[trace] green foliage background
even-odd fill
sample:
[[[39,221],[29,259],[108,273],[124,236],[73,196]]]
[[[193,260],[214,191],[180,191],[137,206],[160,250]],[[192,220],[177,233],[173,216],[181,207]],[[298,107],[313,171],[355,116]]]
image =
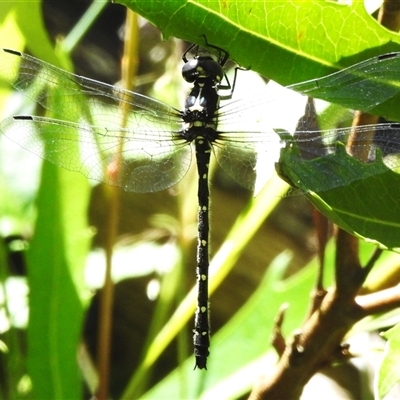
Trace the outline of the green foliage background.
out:
[[[12,221],[12,232],[19,232],[27,227],[35,232],[27,254],[29,295],[28,351],[9,347],[9,398],[62,399],[77,399],[82,397],[82,377],[76,354],[79,344],[83,317],[89,299],[83,276],[85,260],[90,250],[91,232],[87,222],[87,211],[90,188],[85,178],[44,162],[38,191],[22,200],[13,191],[13,187],[1,177],[0,218]],[[175,36],[203,45],[203,34],[209,42],[227,49],[234,60],[283,84],[289,84],[322,76],[372,56],[400,49],[399,36],[379,26],[365,11],[361,1],[354,1],[351,7],[320,1],[251,2],[179,1],[121,1],[160,27],[166,37]],[[273,262],[257,290],[244,307],[212,339],[212,360],[207,372],[193,373],[192,357],[158,385],[143,394],[140,381],[150,370],[154,361],[186,320],[192,317],[195,296],[190,297],[172,318],[177,324],[166,324],[144,351],[147,355],[133,377],[123,398],[236,398],[248,391],[261,368],[273,368],[275,354],[267,342],[278,309],[284,301],[290,304],[285,330],[289,333],[301,324],[308,306],[309,293],[315,278],[315,261],[288,280],[281,280],[290,257],[285,252]],[[0,46],[17,50],[26,46],[33,55],[46,61],[67,68],[71,63],[67,53],[54,51],[43,25],[40,2],[3,3],[0,9]],[[214,258],[215,270],[211,285],[214,290],[230,270],[253,234],[275,206],[277,192],[282,194],[286,187],[277,185],[271,188],[275,195],[269,193],[250,201],[239,217]],[[381,277],[393,268],[399,260],[388,255],[377,268]],[[376,109],[378,113],[393,114],[399,100],[398,95]],[[8,276],[5,249],[0,247],[1,276],[3,281]],[[2,83],[0,104],[5,107],[11,95],[10,89]],[[7,347],[18,342],[11,329],[2,340]],[[21,392],[21,383],[27,374],[33,387]],[[369,330],[385,325],[385,319],[381,318],[368,325]],[[332,269],[334,248],[330,248],[326,260],[327,267]],[[396,373],[385,385],[387,391],[398,378]],[[372,246],[364,245],[361,256],[367,257]]]

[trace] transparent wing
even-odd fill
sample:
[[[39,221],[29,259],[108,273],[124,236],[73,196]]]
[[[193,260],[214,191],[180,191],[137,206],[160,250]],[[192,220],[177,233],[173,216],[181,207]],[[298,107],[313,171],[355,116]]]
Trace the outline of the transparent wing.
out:
[[[132,109],[140,111],[142,119],[158,123],[172,124],[180,128],[180,112],[172,107],[143,95],[71,73],[61,69],[29,55],[1,48],[0,55],[0,77],[11,83],[19,91],[27,97],[40,104],[45,108],[55,111],[59,101],[52,101],[55,95],[60,96],[64,105],[71,105],[68,111],[64,111],[63,119],[74,121],[82,118],[81,110],[74,107],[77,103],[82,104],[86,103],[96,108],[100,102],[114,106],[115,115],[108,118],[108,123],[114,123],[120,126],[121,116],[120,102],[128,103]],[[62,88],[62,93],[51,90],[55,88]]]
[[[313,168],[306,164],[296,162],[295,164],[289,161],[290,166],[284,170],[283,178],[296,187],[301,186],[306,182],[310,182],[310,176],[312,176],[312,191],[321,192],[343,186],[348,186],[378,174],[384,174],[389,169],[395,169],[399,166],[400,140],[400,125],[392,123],[361,126],[355,130],[350,128],[340,129],[333,131],[321,132],[320,137],[315,139],[315,146],[313,150],[309,141],[295,140],[296,144],[303,150],[303,144],[306,143],[305,152],[301,150],[299,159],[308,159],[321,156],[320,149],[328,156],[319,158],[318,164],[313,163]],[[358,156],[349,157],[344,146],[339,146],[339,142],[346,143],[347,137],[356,132],[356,137],[350,148],[351,153]],[[287,165],[283,164],[278,166],[280,172]],[[360,160],[364,162],[365,168],[360,168]],[[380,194],[375,191],[371,195],[376,196]],[[326,139],[331,144],[324,142]],[[292,144],[288,140],[287,145]],[[318,169],[314,168],[318,165]]]
[[[225,172],[244,187],[257,192],[271,176],[275,167],[274,163],[279,160],[280,150],[284,144],[275,129],[284,129],[294,135],[299,118],[304,114],[307,98],[297,93],[270,83],[262,91],[257,91],[251,96],[237,100],[222,103],[218,111],[218,138],[213,145],[218,149],[215,153],[218,162]],[[255,85],[251,82],[250,87]],[[275,90],[278,86],[280,91]]]
[[[310,97],[319,98],[323,99],[332,103],[338,103],[347,108],[357,110],[368,111],[392,98],[400,94],[400,52],[393,52],[368,59],[364,61],[343,69],[327,76],[288,86],[286,89],[297,92]],[[259,107],[264,108],[263,112],[268,113],[267,105],[271,103],[271,99],[267,100],[265,93],[260,95],[256,95],[247,100],[247,108]],[[235,113],[236,110],[244,110],[245,108],[241,105],[237,102],[233,102],[225,108],[230,113]],[[286,104],[283,101],[283,109],[288,109]],[[247,90],[252,89],[249,86]]]
[[[155,100],[139,94],[72,74],[28,55],[4,50],[0,53],[0,76],[11,82],[16,89],[49,110],[60,119],[37,117],[11,117],[1,123],[0,128],[4,135],[31,152],[59,166],[82,173],[89,178],[120,186],[129,191],[148,192],[163,190],[175,184],[186,174],[191,162],[191,146],[177,134],[182,126],[181,113],[175,109]],[[127,103],[132,110],[126,118],[125,127],[121,127],[124,116],[120,103]],[[121,162],[118,156],[121,141],[123,143]],[[78,145],[79,152],[75,151]]]
[[[216,156],[221,167],[234,179],[243,186],[258,191],[269,178],[279,158],[281,148],[295,142],[305,160],[334,153],[338,142],[346,143],[351,132],[356,137],[352,146],[352,154],[367,154],[368,163],[374,161],[378,147],[384,156],[384,162],[389,168],[394,169],[400,166],[399,157],[394,156],[400,153],[400,124],[388,123],[352,128],[336,128],[331,126],[347,126],[351,120],[352,113],[339,107],[335,108],[333,112],[324,113],[316,118],[315,111],[307,108],[308,98],[291,90],[290,96],[271,99],[267,89],[250,97],[223,104],[219,110],[219,134],[215,144],[218,149]],[[321,179],[320,190],[327,190],[342,185],[346,185],[360,178],[350,171],[346,171],[345,179],[332,176]],[[340,158],[330,158],[330,162],[341,162]],[[340,75],[345,82],[346,73]],[[371,144],[371,130],[374,138]],[[325,84],[329,84],[329,80],[325,78]],[[331,79],[337,79],[336,73]],[[284,136],[277,133],[286,132]]]
[[[181,180],[186,173],[191,163],[191,146],[185,141],[167,134],[163,131],[140,128],[136,131],[126,128],[116,130],[42,117],[31,116],[29,117],[12,117],[5,120],[1,123],[0,128],[6,136],[34,154],[64,168],[79,172],[91,179],[122,187],[124,190],[144,193],[163,190],[172,186]],[[121,158],[119,155],[121,140],[122,144]]]
[[[394,52],[370,58],[364,61],[322,78],[312,80],[289,86],[288,88],[312,97],[322,98],[330,102],[339,103],[348,108],[368,111],[399,94],[400,90],[400,52]]]
[[[0,76],[5,76],[21,92],[51,110],[62,115],[63,121],[36,117],[21,119],[15,118],[4,121],[1,128],[6,135],[34,153],[64,167],[81,171],[87,176],[103,181],[115,183],[114,172],[123,166],[125,171],[117,184],[128,190],[143,192],[161,190],[172,185],[181,179],[190,165],[191,155],[190,146],[177,134],[182,126],[181,114],[178,110],[145,96],[72,74],[29,56],[6,50],[0,54]],[[287,96],[276,98],[266,91],[248,97],[223,104],[218,111],[218,138],[213,142],[217,159],[223,169],[243,186],[252,189],[263,184],[268,178],[279,156],[279,149],[296,141],[302,152],[310,157],[334,153],[337,141],[345,141],[351,128],[334,129],[331,116],[319,118],[318,123],[322,130],[315,126],[315,114],[304,112],[308,98],[289,90],[297,100],[289,102]],[[398,79],[400,59],[399,52],[373,58],[323,78],[288,87],[315,96],[331,91],[334,100],[360,108],[368,109],[398,93]],[[395,124],[381,124],[373,127],[376,133],[373,145],[366,142],[366,132],[372,128],[357,127],[359,135],[352,149],[364,151],[366,146],[368,154],[374,154],[374,149],[379,147],[384,154],[388,153],[387,164],[391,169],[398,166],[397,158],[392,155],[399,152],[399,126]],[[122,112],[119,106],[120,102],[127,102],[134,110],[129,114],[126,128],[121,129]],[[80,142],[82,157],[78,160],[68,149],[71,144]],[[122,165],[115,165],[117,148],[120,140],[124,142]],[[339,182],[332,177],[323,181],[325,189],[333,187]],[[41,146],[39,136],[47,143],[56,147],[45,152]],[[87,112],[75,107],[76,103],[88,104]],[[56,91],[45,89],[49,87],[62,87],[61,95]],[[101,164],[108,165],[108,175],[101,172]],[[357,179],[349,171],[347,183]],[[301,116],[303,125],[299,129],[297,125]],[[276,133],[283,131],[289,132],[283,136]],[[106,113],[103,102],[108,104]],[[176,163],[175,157],[182,159]]]

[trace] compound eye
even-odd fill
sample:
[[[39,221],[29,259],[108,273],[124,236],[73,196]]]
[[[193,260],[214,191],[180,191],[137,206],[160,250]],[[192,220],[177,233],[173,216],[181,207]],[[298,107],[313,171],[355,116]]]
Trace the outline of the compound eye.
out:
[[[192,83],[197,79],[198,75],[198,66],[199,64],[197,59],[193,59],[185,63],[182,68],[182,75],[185,80],[189,83]]]
[[[212,80],[216,82],[220,82],[223,78],[224,74],[223,69],[220,64],[211,58],[205,58],[199,60],[199,66],[204,72],[204,76],[205,76],[212,79]]]

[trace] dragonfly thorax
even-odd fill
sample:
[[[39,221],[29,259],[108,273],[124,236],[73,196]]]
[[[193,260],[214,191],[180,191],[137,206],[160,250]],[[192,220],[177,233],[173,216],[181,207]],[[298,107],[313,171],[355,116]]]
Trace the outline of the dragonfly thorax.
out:
[[[182,118],[186,123],[193,124],[198,122],[201,124],[214,124],[214,120],[219,103],[219,97],[216,88],[206,85],[200,86],[200,85],[195,84],[186,99],[185,104],[185,109],[182,114]]]
[[[196,81],[193,87],[186,99],[184,111],[182,113],[182,119],[185,123],[183,128],[181,134],[189,143],[201,136],[212,143],[216,139],[217,117],[216,112],[218,108],[219,98],[216,88],[206,85],[199,86]]]

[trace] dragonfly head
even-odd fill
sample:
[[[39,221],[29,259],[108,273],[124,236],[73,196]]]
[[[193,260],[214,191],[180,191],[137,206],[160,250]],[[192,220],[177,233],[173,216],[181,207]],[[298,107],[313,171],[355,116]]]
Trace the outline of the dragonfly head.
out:
[[[187,61],[184,65],[182,69],[182,75],[185,80],[190,83],[194,83],[200,86],[207,85],[214,87],[221,82],[224,76],[224,72],[222,66],[210,56],[197,56],[192,59]]]

